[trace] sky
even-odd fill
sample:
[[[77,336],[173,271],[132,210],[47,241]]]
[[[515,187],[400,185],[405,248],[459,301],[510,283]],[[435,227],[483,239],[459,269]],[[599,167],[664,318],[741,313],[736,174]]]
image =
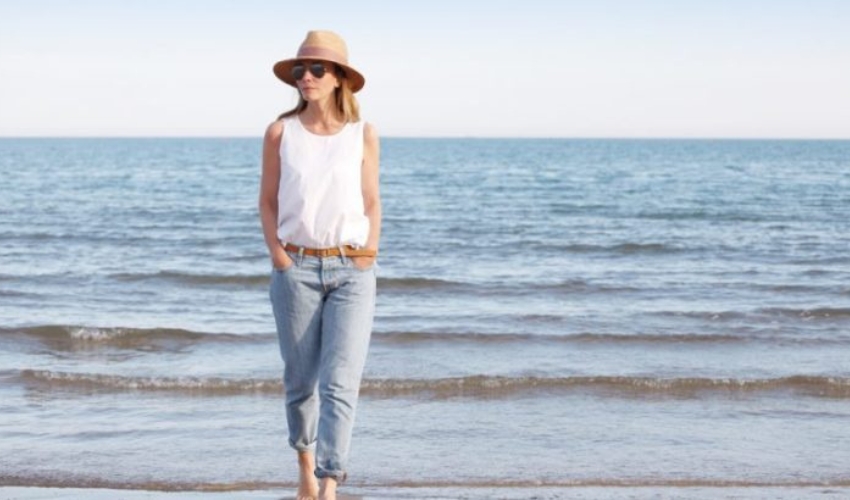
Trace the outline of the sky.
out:
[[[348,44],[351,64],[366,76],[366,86],[358,95],[363,116],[385,137],[571,137],[850,138],[850,3],[845,0],[585,0],[426,0],[293,1],[241,0],[0,0],[0,136],[261,136],[267,125],[296,102],[295,91],[275,78],[271,69],[276,61],[294,56],[309,29],[329,29],[341,34]]]

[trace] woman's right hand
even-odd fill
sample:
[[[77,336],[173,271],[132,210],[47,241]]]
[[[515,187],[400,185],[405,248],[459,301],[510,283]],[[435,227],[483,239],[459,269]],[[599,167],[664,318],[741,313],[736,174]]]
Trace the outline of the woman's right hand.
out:
[[[286,270],[290,268],[294,263],[293,261],[285,251],[282,247],[274,251],[271,256],[273,268],[277,270]]]

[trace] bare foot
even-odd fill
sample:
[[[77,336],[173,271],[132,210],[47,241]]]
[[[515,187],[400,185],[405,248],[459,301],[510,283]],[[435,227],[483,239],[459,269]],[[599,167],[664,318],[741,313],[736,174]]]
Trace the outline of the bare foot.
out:
[[[299,486],[295,500],[317,500],[319,496],[319,487],[318,482],[314,474],[315,464],[314,458],[312,454],[308,452],[298,452],[299,476]]]
[[[319,494],[319,500],[336,500],[337,496],[336,497],[337,481],[332,478],[323,478],[321,482],[321,486]]]

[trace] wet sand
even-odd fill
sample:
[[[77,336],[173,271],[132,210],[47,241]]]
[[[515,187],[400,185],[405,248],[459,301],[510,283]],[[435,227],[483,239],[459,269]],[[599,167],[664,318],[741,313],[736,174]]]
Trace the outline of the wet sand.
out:
[[[295,500],[295,496],[291,492],[282,490],[214,492],[205,491],[195,492],[170,492],[139,490],[106,489],[64,488],[18,487],[0,488],[0,500],[53,500],[57,499],[122,500],[145,500],[156,499],[179,500],[196,500],[205,499],[220,500],[239,499],[262,500]],[[363,496],[342,495],[337,496],[339,500],[365,500]]]
[[[536,499],[581,499],[588,500],[617,499],[644,500],[664,498],[685,498],[697,500],[736,499],[775,500],[790,499],[841,499],[850,497],[850,486],[825,487],[592,487],[578,486],[563,488],[476,488],[463,490],[438,488],[394,488],[388,491],[359,494],[339,494],[339,500],[421,499],[436,500],[471,499],[505,500]],[[248,490],[224,492],[197,491],[193,492],[169,492],[142,490],[74,488],[0,487],[0,500],[37,500],[76,499],[99,500],[198,500],[202,499],[223,500],[247,499],[252,500],[295,500],[290,490]]]

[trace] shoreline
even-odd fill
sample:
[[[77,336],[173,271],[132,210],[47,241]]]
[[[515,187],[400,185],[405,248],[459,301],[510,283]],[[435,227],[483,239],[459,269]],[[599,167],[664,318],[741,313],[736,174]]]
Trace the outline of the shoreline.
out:
[[[532,498],[559,499],[563,498],[647,500],[661,498],[687,498],[697,500],[736,499],[744,498],[761,500],[813,498],[822,499],[847,498],[850,494],[850,484],[843,483],[835,486],[825,485],[809,485],[745,486],[737,485],[697,486],[633,485],[592,486],[584,485],[548,487],[433,487],[393,487],[379,488],[347,487],[339,493],[338,500],[385,500],[392,499],[453,500],[457,499],[476,500],[518,500]],[[125,500],[193,500],[207,499],[230,500],[242,499],[257,500],[295,500],[293,487],[281,487],[219,491],[208,490],[178,491],[147,490],[143,489],[14,486],[0,486],[0,500],[62,500],[69,499],[111,500],[118,498]]]

